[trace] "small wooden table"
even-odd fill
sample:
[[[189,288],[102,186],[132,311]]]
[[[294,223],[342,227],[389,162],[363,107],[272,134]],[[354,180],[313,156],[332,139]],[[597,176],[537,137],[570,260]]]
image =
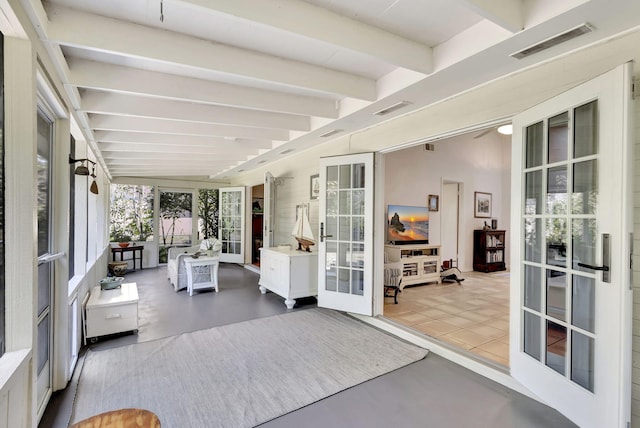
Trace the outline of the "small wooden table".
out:
[[[217,293],[218,291],[218,275],[219,257],[206,256],[202,256],[195,258],[189,256],[184,258],[184,261],[187,274],[187,290],[190,296],[192,296],[194,290],[208,288],[214,288]],[[206,280],[202,281],[204,267],[208,267],[209,275]]]
[[[139,409],[120,409],[99,414],[78,422],[70,426],[70,428],[93,428],[97,427],[106,428],[160,428],[160,422],[158,417],[153,413],[147,410]]]
[[[111,247],[112,255],[112,261],[115,262],[116,260],[116,253],[120,253],[120,261],[127,261],[123,259],[123,254],[126,252],[132,252],[133,258],[128,260],[133,260],[133,270],[137,269],[136,268],[136,260],[140,260],[140,269],[143,270],[143,252],[144,246],[135,246],[121,247]],[[139,252],[139,258],[136,258],[136,252]]]

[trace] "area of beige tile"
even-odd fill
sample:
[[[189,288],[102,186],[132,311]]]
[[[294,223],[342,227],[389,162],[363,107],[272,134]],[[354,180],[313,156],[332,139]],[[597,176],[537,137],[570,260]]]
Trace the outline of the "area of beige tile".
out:
[[[465,281],[461,283],[431,284],[407,287],[398,295],[398,305],[394,304],[392,299],[385,299],[384,316],[423,333],[465,350],[503,365],[509,366],[509,277],[503,273],[499,274],[488,274],[477,272],[464,273]]]

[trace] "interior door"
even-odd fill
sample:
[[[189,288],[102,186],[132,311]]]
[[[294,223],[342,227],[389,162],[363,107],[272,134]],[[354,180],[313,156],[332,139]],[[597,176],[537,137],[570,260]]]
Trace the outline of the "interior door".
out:
[[[266,172],[264,182],[264,196],[263,219],[263,247],[268,248],[274,246],[275,215],[276,187],[274,176],[270,172]]]
[[[320,233],[318,245],[319,269],[318,296],[318,306],[367,315],[372,315],[373,277],[373,199],[374,157],[373,152],[320,159],[320,185],[319,208]]]
[[[631,155],[628,131],[631,77],[631,65],[627,64],[526,111],[514,118],[512,192],[522,197],[513,201],[511,224],[520,231],[513,236],[511,288],[511,374],[545,401],[582,427],[624,427],[630,418],[631,340],[630,242],[631,224]]]
[[[221,262],[237,263],[244,264],[244,235],[245,213],[245,187],[231,187],[219,189],[219,238],[222,243],[222,249],[220,257]]]

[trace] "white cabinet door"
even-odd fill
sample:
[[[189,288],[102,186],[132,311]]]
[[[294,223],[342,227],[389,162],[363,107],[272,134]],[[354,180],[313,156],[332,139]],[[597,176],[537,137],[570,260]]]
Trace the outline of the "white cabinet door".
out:
[[[630,242],[632,227],[631,163],[632,159],[629,140],[631,64],[618,68],[514,117],[512,164],[512,195],[522,195],[513,200],[512,212],[511,303],[511,374],[545,401],[582,427],[625,427],[630,418],[631,340]]]

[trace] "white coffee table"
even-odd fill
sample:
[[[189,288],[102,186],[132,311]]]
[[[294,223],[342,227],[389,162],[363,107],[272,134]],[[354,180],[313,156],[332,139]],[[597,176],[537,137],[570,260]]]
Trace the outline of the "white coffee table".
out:
[[[88,338],[93,342],[100,336],[129,331],[138,332],[138,302],[139,298],[136,283],[123,283],[119,288],[108,290],[101,290],[99,285],[93,288],[85,308],[86,315],[84,327],[85,329],[85,345]]]
[[[219,257],[207,256],[199,256],[198,258],[188,257],[184,258],[185,267],[187,274],[187,290],[190,296],[193,296],[193,291],[199,289],[214,288],[217,293],[218,291],[218,277]],[[208,276],[206,271],[208,268]]]

